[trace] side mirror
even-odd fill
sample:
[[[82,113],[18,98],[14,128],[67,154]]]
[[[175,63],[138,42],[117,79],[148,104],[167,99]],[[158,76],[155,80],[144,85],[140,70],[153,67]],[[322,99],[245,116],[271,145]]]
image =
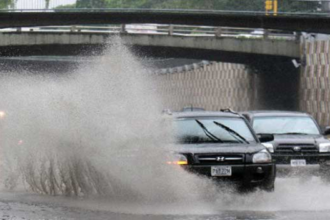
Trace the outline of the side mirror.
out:
[[[257,136],[261,143],[269,142],[274,140],[274,135],[270,134],[257,134]]]
[[[330,126],[327,126],[324,131],[324,135],[330,135]]]

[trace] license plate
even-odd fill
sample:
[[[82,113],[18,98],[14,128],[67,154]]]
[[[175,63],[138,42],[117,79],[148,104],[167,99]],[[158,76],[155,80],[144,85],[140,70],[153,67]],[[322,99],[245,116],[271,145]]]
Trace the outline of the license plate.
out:
[[[306,160],[291,160],[291,166],[293,167],[297,167],[306,166]]]
[[[213,166],[215,167],[211,167],[211,176],[231,176],[232,174],[232,168],[229,166]]]

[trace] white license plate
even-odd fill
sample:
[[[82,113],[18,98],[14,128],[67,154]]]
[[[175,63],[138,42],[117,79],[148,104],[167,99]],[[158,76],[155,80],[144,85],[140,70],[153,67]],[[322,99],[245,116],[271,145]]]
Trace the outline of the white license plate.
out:
[[[291,160],[291,166],[294,167],[299,167],[306,166],[306,160]]]
[[[232,176],[232,168],[229,166],[215,166],[211,167],[211,176]]]

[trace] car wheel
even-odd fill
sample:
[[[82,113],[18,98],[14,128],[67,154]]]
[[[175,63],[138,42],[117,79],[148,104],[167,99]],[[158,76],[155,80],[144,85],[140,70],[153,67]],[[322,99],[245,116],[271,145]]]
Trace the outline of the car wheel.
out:
[[[273,180],[267,184],[264,185],[259,188],[262,190],[268,192],[274,192],[275,190],[275,180]]]
[[[267,192],[274,192],[275,190],[275,186],[273,183],[272,186],[265,187],[263,190]]]
[[[330,170],[326,168],[322,167],[321,166],[320,175],[321,180],[327,183],[330,183]]]

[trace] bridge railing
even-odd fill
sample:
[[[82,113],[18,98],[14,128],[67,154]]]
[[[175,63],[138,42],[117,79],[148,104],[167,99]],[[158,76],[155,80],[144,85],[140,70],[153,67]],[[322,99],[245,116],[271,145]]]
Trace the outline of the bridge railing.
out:
[[[165,35],[175,36],[198,37],[206,37],[229,38],[235,38],[242,39],[246,38],[251,39],[259,39],[282,40],[299,40],[301,34],[297,33],[278,30],[243,28],[222,27],[204,26],[171,25],[149,24],[123,24],[121,25],[91,26],[52,26],[38,27],[20,28],[12,29],[14,28],[0,29],[0,32],[16,31],[33,32],[67,32],[88,33],[131,34]]]

